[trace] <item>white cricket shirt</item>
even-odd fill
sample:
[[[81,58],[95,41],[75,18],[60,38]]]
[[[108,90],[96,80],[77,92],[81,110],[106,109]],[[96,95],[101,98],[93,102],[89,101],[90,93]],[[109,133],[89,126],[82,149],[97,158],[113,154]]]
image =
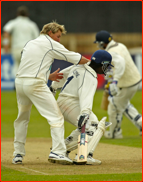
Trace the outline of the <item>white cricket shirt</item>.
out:
[[[81,113],[85,113],[90,114],[91,110],[92,112],[93,101],[94,95],[96,91],[98,82],[97,79],[97,75],[95,71],[89,66],[87,64],[83,65],[71,66],[61,71],[64,74],[64,78],[60,80],[58,81],[60,82],[52,82],[52,87],[56,89],[61,87],[62,86],[61,92],[58,97],[62,96],[63,100],[66,99],[64,100],[71,98],[79,100],[80,107],[81,109]],[[66,73],[70,72],[69,73],[69,74]],[[65,77],[67,77],[67,80],[66,78]],[[66,80],[65,82],[65,78]]]
[[[81,59],[81,54],[70,51],[66,49],[63,45],[58,42],[53,40],[52,38],[47,35],[43,34],[42,33],[39,37],[33,40],[29,41],[23,49],[20,65],[18,71],[16,75],[16,77],[23,77],[36,78],[43,79],[46,83],[48,80],[51,68],[52,62],[53,64],[54,59],[61,60],[62,60],[73,63],[74,64],[78,64]]]
[[[32,39],[35,39],[38,35],[39,37],[39,29],[35,22],[31,21],[28,17],[20,16],[18,16],[18,17],[12,20],[8,21],[4,27],[3,26],[3,31],[5,31],[9,33],[11,33],[11,43],[12,49],[20,48],[22,49],[27,42]]]
[[[113,72],[113,76],[114,80],[118,81],[118,87],[122,88],[123,87],[128,87],[132,86],[137,83],[141,80],[141,76],[128,50],[126,46],[121,43],[116,43],[113,39],[107,46],[105,50],[109,52],[112,56],[112,64],[114,65]]]

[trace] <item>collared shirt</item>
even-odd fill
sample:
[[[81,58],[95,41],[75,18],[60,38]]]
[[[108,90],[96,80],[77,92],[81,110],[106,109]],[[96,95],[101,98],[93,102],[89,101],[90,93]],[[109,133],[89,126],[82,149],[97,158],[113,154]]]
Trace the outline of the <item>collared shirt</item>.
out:
[[[81,59],[81,54],[70,51],[66,49],[63,45],[58,42],[53,40],[52,38],[47,35],[43,34],[40,35],[40,36],[35,39],[28,42],[23,49],[22,54],[20,65],[18,71],[16,75],[16,77],[26,77],[43,79],[46,83],[48,80],[51,68],[52,62],[53,64],[54,59],[61,60],[63,60],[74,64],[78,64]]]

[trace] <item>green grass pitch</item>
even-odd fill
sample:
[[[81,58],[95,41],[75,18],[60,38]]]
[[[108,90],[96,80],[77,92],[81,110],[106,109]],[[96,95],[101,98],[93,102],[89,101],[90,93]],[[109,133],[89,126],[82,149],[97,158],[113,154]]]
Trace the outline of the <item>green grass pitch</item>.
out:
[[[59,175],[55,176],[33,175],[28,175],[25,173],[1,166],[1,181],[141,181],[142,177],[142,173],[119,174],[111,174],[109,169],[109,174],[81,175],[64,175],[66,176]],[[14,132],[13,123],[16,118],[18,113],[16,99],[16,95],[15,91],[11,91],[7,92],[2,91],[1,94],[1,138],[14,138]],[[137,128],[127,119],[123,116],[122,127],[124,138],[121,140],[108,140],[103,137],[99,142],[119,145],[130,146],[135,147],[142,148],[142,137],[139,136],[139,132]],[[45,118],[40,115],[34,106],[32,108],[27,137],[30,138],[47,138],[51,137],[50,134],[50,128]],[[103,90],[98,90],[95,95],[94,99],[93,108],[94,113],[96,114],[99,120],[104,116],[107,116],[107,121],[108,119],[107,111],[101,110],[100,106]],[[130,102],[136,107],[138,111],[142,114],[142,91],[138,91]],[[65,137],[67,137],[75,127],[65,122]],[[57,92],[56,99],[58,95]]]

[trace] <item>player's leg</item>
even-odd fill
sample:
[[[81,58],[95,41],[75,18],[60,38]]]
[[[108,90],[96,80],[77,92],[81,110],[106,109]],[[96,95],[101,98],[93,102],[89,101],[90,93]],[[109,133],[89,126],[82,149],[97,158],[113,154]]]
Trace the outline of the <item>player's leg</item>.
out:
[[[75,130],[71,132],[71,133],[65,140],[66,145],[67,149],[67,151],[71,151],[77,148],[78,144],[77,146],[78,141],[78,137],[81,132],[79,129],[75,129]],[[85,130],[86,134],[87,132],[88,138],[88,142],[90,141],[94,133],[97,129],[99,121],[98,120],[96,116],[92,111],[89,118],[91,124],[88,129]],[[72,110],[68,115],[68,120],[66,120],[70,123],[72,123],[73,120],[74,122],[73,121],[74,125],[77,125],[77,117],[78,117],[80,112],[77,112],[81,110],[80,109],[76,107],[77,108],[73,109]]]
[[[93,154],[99,142],[102,137],[105,130],[105,128],[109,127],[112,124],[109,122],[104,122],[106,121],[106,117],[105,117],[103,118],[102,118],[100,122],[98,124],[97,129],[96,129],[88,142],[88,149],[87,153],[88,153],[87,159],[87,163],[85,163],[89,165],[93,164],[96,165],[100,165],[101,163],[101,161],[93,158]],[[77,155],[76,158],[74,160],[76,163],[77,159]]]
[[[90,164],[98,165],[101,164],[101,161],[93,158],[93,154],[95,149],[101,138],[102,137],[105,130],[105,123],[106,117],[104,117],[99,123],[97,129],[94,133],[93,136],[92,136],[90,141],[88,141],[88,149],[87,147],[88,158],[87,156],[88,160],[87,162],[88,166]]]
[[[77,119],[80,113],[80,110],[79,101],[75,99],[71,98],[67,97],[69,98],[59,96],[58,100],[58,104],[60,108],[62,113],[63,113],[65,120],[70,123],[77,127],[78,126],[77,121],[78,123]],[[74,129],[69,136],[65,139],[65,143],[67,148],[67,157],[69,153],[74,150],[77,149],[78,145],[78,137],[80,133],[79,129]],[[86,132],[88,136],[88,144],[89,144],[91,140],[93,141],[91,142],[96,143],[96,135],[93,140],[92,139],[93,136],[97,129],[98,124],[99,122],[96,116],[92,111],[89,118],[91,125],[88,130],[86,128]],[[93,158],[93,152],[91,157],[91,154],[87,156],[87,164],[93,164],[98,165],[96,164],[101,164],[101,161],[98,160]],[[77,154],[74,161],[75,163],[77,160]],[[103,132],[101,132],[101,135],[103,135]],[[101,139],[97,138],[98,141]]]
[[[135,107],[129,102],[128,103],[128,104],[124,112],[124,115],[138,128],[140,132],[140,135],[142,135],[142,117],[140,113],[139,115],[139,113]]]
[[[64,116],[65,121],[66,121],[75,126],[76,127],[78,127],[78,121],[77,119],[80,114],[80,108],[79,101],[73,98],[68,97],[64,97],[60,96],[59,97],[57,101],[58,104],[62,113]],[[80,133],[81,132],[77,129],[73,131],[72,131],[70,135],[65,139],[66,147],[67,147],[67,151],[71,151],[77,148],[78,136]],[[95,126],[91,126],[98,123],[98,120],[96,116],[91,112],[89,120],[91,121],[91,125],[88,130],[86,130],[87,133],[89,137],[88,136],[88,140],[90,140],[90,135],[91,137],[96,129]]]
[[[73,98],[67,97],[58,96],[60,97],[58,98],[57,102],[61,111],[64,116],[65,121],[73,125],[77,128],[78,127],[78,123],[77,119],[78,115],[79,117],[80,111],[79,101]],[[80,131],[78,129],[74,129],[76,130],[73,130],[69,136],[65,139],[66,149],[67,149],[67,153],[69,153],[74,150],[77,149],[78,135],[79,137]]]
[[[135,86],[131,87],[125,88],[120,89],[117,95],[118,96],[110,97],[109,101],[108,112],[109,117],[109,121],[113,123],[112,124],[110,127],[110,130],[105,132],[104,136],[107,138],[122,138],[121,122],[122,120],[123,114],[127,107],[130,100],[134,95],[135,94],[138,87],[139,86]]]
[[[65,143],[67,148],[67,155],[72,151],[76,149],[77,149],[78,145],[78,136],[79,136],[81,132],[80,133],[79,129],[74,129],[76,130],[73,130],[69,136],[65,139]],[[97,125],[93,125],[95,126],[90,126],[88,130],[86,130],[86,132],[88,136],[88,144],[89,146],[90,142],[93,138],[93,143],[96,143],[96,140],[98,140],[98,138],[96,138],[97,136],[94,137],[94,140],[93,137],[97,130]],[[91,156],[91,154],[87,156],[87,164],[92,164],[96,165],[101,164],[101,161],[98,160],[93,158],[93,152]],[[77,159],[77,154],[74,160],[75,164],[77,160]],[[102,134],[103,136],[103,133]]]
[[[13,154],[15,157],[12,162],[12,163],[16,164],[18,163],[22,163],[23,156],[25,156],[25,146],[27,131],[29,121],[30,117],[31,107],[32,107],[32,103],[28,97],[25,94],[23,90],[23,86],[20,82],[21,78],[17,84],[17,80],[19,79],[16,79],[16,92],[17,96],[18,110],[18,114],[17,118],[14,122],[14,152]]]
[[[111,98],[111,99],[109,103],[108,108],[109,122],[113,123],[112,124],[109,129],[109,131],[105,131],[104,136],[107,138],[123,138],[122,133],[121,127],[122,117],[122,113],[121,111],[117,109],[117,106],[115,102],[114,103],[114,98]]]
[[[93,136],[89,142],[88,147],[88,154],[93,155],[93,153],[102,136],[103,136],[104,131],[105,133],[105,128],[106,128],[112,125],[112,123],[108,122],[106,122],[106,119],[108,118],[104,117],[103,117],[99,123],[97,129],[94,133]]]
[[[78,127],[78,123],[77,118],[79,116],[80,112],[80,108],[79,101],[77,99],[64,96],[60,96],[60,94],[57,100],[58,105],[61,111],[64,116],[65,121],[66,121],[75,126],[76,127]]]
[[[129,101],[125,109],[124,114],[139,130],[140,131],[140,135],[142,135],[142,117],[141,115],[137,110],[130,102],[130,100]],[[138,90],[140,83],[134,86],[130,87],[130,94],[131,92],[130,99],[135,95],[135,94]]]
[[[48,160],[51,162],[65,164],[71,164],[72,162],[71,160],[66,157],[65,158],[66,148],[64,141],[64,119],[62,114],[53,95],[49,89],[44,81],[40,80],[35,81],[36,84],[31,87],[32,88],[27,87],[27,89],[25,86],[25,92],[37,109],[42,116],[45,117],[50,125],[51,130],[52,144],[52,149]]]

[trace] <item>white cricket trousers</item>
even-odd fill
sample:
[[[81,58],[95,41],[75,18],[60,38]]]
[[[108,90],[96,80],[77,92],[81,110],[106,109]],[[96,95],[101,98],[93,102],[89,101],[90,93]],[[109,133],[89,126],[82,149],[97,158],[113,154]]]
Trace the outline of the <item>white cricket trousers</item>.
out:
[[[26,141],[27,130],[30,117],[30,114],[33,103],[37,109],[42,116],[47,119],[48,122],[50,126],[51,131],[52,143],[52,152],[59,154],[65,155],[66,149],[66,147],[64,141],[64,119],[62,114],[53,95],[44,81],[44,80],[32,78],[16,78],[15,83],[17,97],[18,109],[18,116],[16,120],[14,122],[14,129],[15,133],[14,140],[14,156],[17,154],[21,154],[23,157],[25,154],[25,150],[24,146]]]
[[[129,104],[130,106],[130,101],[133,96],[134,96],[137,91],[139,87],[139,84],[135,85],[130,87],[119,89],[118,94],[116,96],[110,97],[109,98],[108,113],[109,117],[109,121],[113,123],[112,124],[110,127],[110,132],[113,133],[115,131],[120,129],[121,127],[121,123],[123,115],[123,114],[125,110],[128,106]],[[137,109],[135,113],[132,113],[136,115],[138,114],[138,113]]]
[[[62,113],[64,117],[65,121],[69,122],[70,123],[76,127],[78,127],[78,117],[81,113],[80,102],[79,104],[79,99],[73,98],[75,97],[63,96],[59,96],[57,102]],[[96,124],[94,123],[98,124],[99,123],[98,119],[95,114],[91,111],[89,119],[89,124]],[[89,126],[89,131],[92,127]]]
[[[63,96],[59,96],[57,102],[61,111],[63,115],[65,120],[76,127],[78,127],[78,118],[81,113],[80,102],[79,104],[79,99],[75,98],[76,97]],[[98,119],[95,114],[91,111],[89,119],[89,125],[88,130],[86,127],[86,131],[88,134],[88,142],[90,142],[92,138],[92,134],[96,131],[95,126],[90,125],[93,124],[97,124],[99,123]],[[72,142],[67,144],[67,148],[69,152],[70,151],[74,150],[78,140],[78,137],[80,133],[78,129],[74,129],[69,136],[72,136]],[[72,147],[73,145],[73,149]],[[69,149],[70,147],[70,150]]]

